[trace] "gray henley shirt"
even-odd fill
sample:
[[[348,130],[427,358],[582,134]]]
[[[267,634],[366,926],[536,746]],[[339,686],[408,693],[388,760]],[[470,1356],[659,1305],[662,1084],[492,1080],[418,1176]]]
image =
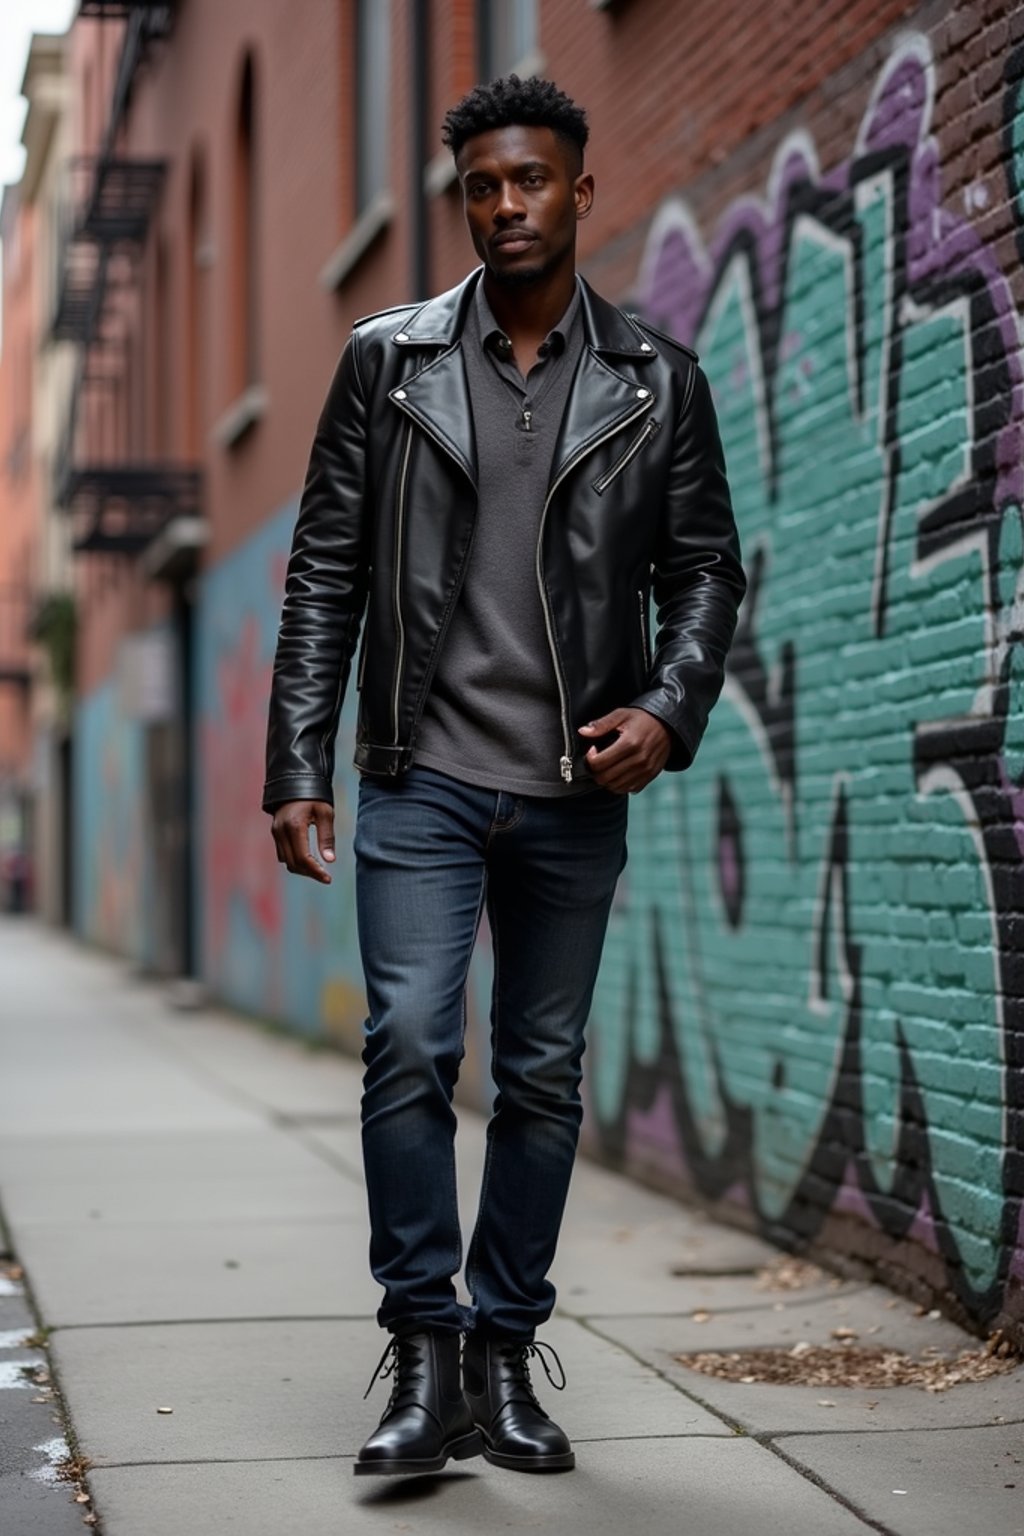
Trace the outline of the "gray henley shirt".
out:
[[[555,445],[571,383],[585,343],[578,286],[561,322],[550,332],[525,380],[517,368],[509,342],[490,310],[481,279],[466,317],[462,345],[475,430],[478,467],[478,511],[469,562],[421,720],[414,761],[470,784],[526,795],[552,797],[595,789],[589,774],[564,783],[559,764],[564,751],[559,694],[536,572],[537,545]]]

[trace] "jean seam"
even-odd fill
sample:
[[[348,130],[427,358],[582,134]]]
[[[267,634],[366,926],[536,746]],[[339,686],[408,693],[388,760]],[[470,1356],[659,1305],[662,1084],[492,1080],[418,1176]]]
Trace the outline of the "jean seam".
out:
[[[496,818],[492,817],[485,844],[485,852],[489,851],[493,840],[496,835],[512,830],[517,826],[524,816],[526,807],[524,798],[519,797],[517,801],[517,808],[512,818],[507,821],[497,825]]]

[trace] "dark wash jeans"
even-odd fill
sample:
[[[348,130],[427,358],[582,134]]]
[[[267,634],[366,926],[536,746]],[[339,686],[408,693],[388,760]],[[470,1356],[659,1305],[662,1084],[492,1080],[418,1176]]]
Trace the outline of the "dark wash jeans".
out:
[[[626,861],[627,798],[603,790],[555,799],[524,797],[468,785],[433,770],[415,767],[396,779],[364,778],[360,781],[355,841],[359,937],[368,995],[362,1135],[371,1224],[370,1269],[386,1292],[377,1320],[395,1333],[423,1327],[451,1332],[467,1329],[528,1341],[553,1310],[555,1291],[548,1280],[572,1170],[582,1112],[579,1090],[584,1034],[616,881]],[[493,940],[495,971],[491,1018],[492,1069],[497,1090],[489,1131],[479,1210],[465,1274],[473,1307],[459,1306],[453,1281],[462,1264],[462,1241],[456,1197],[453,1092],[464,1051],[466,979],[480,918],[486,905]]]

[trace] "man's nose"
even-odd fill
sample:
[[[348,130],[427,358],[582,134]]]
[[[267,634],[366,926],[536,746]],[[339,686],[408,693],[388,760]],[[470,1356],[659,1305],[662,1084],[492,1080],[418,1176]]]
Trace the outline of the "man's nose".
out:
[[[496,221],[505,222],[525,215],[525,208],[518,187],[512,182],[505,182],[500,185],[498,197],[494,209],[494,217]]]

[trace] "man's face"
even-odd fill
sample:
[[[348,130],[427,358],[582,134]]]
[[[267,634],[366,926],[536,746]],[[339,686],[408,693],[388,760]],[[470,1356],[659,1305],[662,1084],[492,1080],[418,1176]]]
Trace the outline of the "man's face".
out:
[[[589,214],[593,193],[593,178],[579,173],[577,154],[547,127],[512,126],[485,132],[465,142],[457,159],[468,226],[477,254],[497,281],[512,284],[536,282],[564,261],[573,259],[577,221]]]

